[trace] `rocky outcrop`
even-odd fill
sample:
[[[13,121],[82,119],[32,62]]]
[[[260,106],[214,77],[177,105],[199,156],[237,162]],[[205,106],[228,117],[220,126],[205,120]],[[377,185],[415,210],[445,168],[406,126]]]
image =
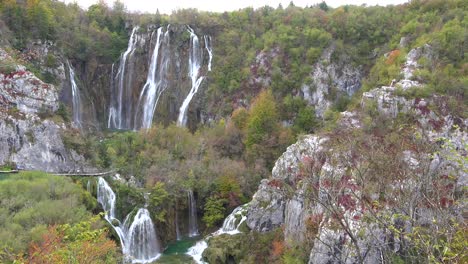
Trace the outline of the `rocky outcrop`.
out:
[[[65,125],[51,120],[44,120],[39,116],[50,116],[59,108],[58,91],[54,85],[44,83],[21,65],[15,65],[15,69],[10,73],[0,75],[0,164],[14,162],[20,169],[39,170],[53,172],[75,171],[83,170],[85,166],[84,158],[73,151],[66,149],[61,137],[61,132],[66,129]],[[14,64],[13,60],[4,50],[0,48],[0,60]]]
[[[301,179],[301,165],[304,160],[313,158],[318,160],[322,159],[321,154],[323,150],[322,146],[328,139],[310,135],[304,137],[296,143],[288,147],[285,153],[277,160],[273,169],[271,179],[263,179],[258,189],[249,205],[246,222],[250,229],[263,232],[272,230],[284,224],[285,226],[285,236],[288,238],[303,241],[305,232],[305,221],[309,210],[312,210],[308,206],[305,191],[308,185],[306,184],[297,184]],[[291,190],[286,186],[294,186],[295,190]]]
[[[344,54],[341,54],[333,56],[336,51],[336,47],[333,45],[324,50],[324,51],[317,63],[313,66],[313,70],[310,74],[311,84],[304,83],[301,88],[304,99],[308,101],[310,105],[315,105],[316,115],[322,117],[325,112],[333,103],[334,97],[339,95],[352,96],[361,86],[361,80],[363,77],[363,70],[359,67],[354,67],[349,57]],[[337,59],[332,59],[332,57],[340,57]]]
[[[432,96],[425,99],[399,96],[400,89],[421,88],[424,84],[412,79],[401,79],[392,86],[373,89],[363,95],[362,108],[375,106],[382,117],[392,120],[401,114],[410,114],[415,121],[412,134],[425,140],[426,148],[412,146],[402,147],[394,155],[382,159],[393,159],[395,167],[388,170],[399,170],[406,176],[387,179],[386,185],[369,187],[373,182],[363,182],[364,168],[370,169],[368,157],[354,149],[352,140],[348,145],[342,145],[342,139],[333,135],[307,135],[288,148],[275,164],[271,178],[262,181],[248,209],[246,222],[252,230],[264,232],[282,226],[286,245],[300,245],[310,250],[309,264],[344,263],[384,263],[392,256],[405,253],[408,244],[404,237],[395,234],[395,230],[410,232],[416,226],[428,226],[445,221],[449,215],[453,219],[463,219],[461,213],[466,205],[462,200],[455,202],[453,194],[462,190],[467,183],[466,161],[468,133],[468,120],[452,116],[446,109],[443,96]],[[344,136],[362,133],[365,120],[360,119],[360,112],[342,112],[337,131]],[[423,48],[410,51],[407,61],[402,69],[402,75],[410,78],[417,67],[418,56],[424,56]],[[436,192],[441,200],[436,200],[437,208],[421,202],[426,194]],[[392,228],[381,224],[383,218]],[[387,177],[379,173],[376,177]],[[385,189],[387,193],[379,191]]]

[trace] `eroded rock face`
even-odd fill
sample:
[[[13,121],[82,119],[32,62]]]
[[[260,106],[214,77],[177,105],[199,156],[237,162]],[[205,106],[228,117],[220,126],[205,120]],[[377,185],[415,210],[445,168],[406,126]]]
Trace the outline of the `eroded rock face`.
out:
[[[305,194],[306,185],[299,187],[295,192],[283,187],[287,184],[295,185],[300,175],[300,167],[304,159],[311,158],[320,159],[322,149],[321,145],[328,139],[309,135],[304,137],[296,143],[290,146],[276,162],[272,172],[272,178],[262,180],[258,190],[249,205],[246,222],[250,229],[263,232],[271,230],[284,224],[285,226],[285,233],[288,238],[303,240],[305,227],[305,218],[307,214]]]
[[[58,124],[51,120],[42,120],[38,115],[45,112],[52,113],[58,109],[58,95],[56,87],[43,82],[21,65],[16,65],[14,71],[8,74],[0,74],[0,164],[11,162],[15,163],[18,168],[30,170],[39,170],[51,172],[82,171],[84,162],[84,158],[73,151],[66,150],[61,137],[61,131],[66,128],[64,124]],[[0,48],[0,59],[14,62],[4,50]]]
[[[60,133],[63,128],[49,120],[42,121],[37,116],[31,115],[26,115],[20,119],[9,116],[4,116],[0,115],[0,145],[3,147],[0,151],[0,164],[8,162],[14,162],[18,168],[29,170],[38,170],[50,172],[84,171],[83,166],[78,164],[84,164],[84,158],[73,151],[68,151],[63,144]]]
[[[299,243],[304,246],[311,245],[310,251],[309,264],[350,263],[382,263],[384,254],[399,254],[405,245],[403,238],[398,236],[374,222],[364,221],[369,209],[363,201],[367,199],[379,201],[381,193],[376,189],[363,189],[364,185],[359,182],[361,172],[355,168],[366,167],[366,156],[347,149],[333,149],[330,138],[326,136],[315,136],[309,135],[301,139],[289,148],[277,161],[270,179],[263,180],[248,209],[247,223],[251,229],[258,231],[267,231],[282,226],[286,244]],[[416,80],[402,79],[393,86],[377,88],[363,94],[363,105],[375,104],[379,113],[387,118],[392,119],[403,113],[410,113],[415,120],[414,128],[415,138],[423,134],[427,144],[440,146],[434,154],[428,149],[422,152],[409,147],[400,151],[394,160],[411,176],[393,180],[387,191],[403,191],[410,197],[404,203],[391,196],[386,197],[386,202],[377,213],[390,217],[390,221],[396,228],[410,232],[414,226],[430,226],[434,221],[441,223],[448,213],[457,219],[462,219],[461,214],[466,203],[462,201],[455,202],[449,197],[442,198],[440,202],[447,213],[441,214],[427,206],[413,205],[425,198],[422,190],[427,190],[435,187],[429,183],[435,176],[444,179],[450,174],[454,178],[442,184],[451,190],[460,190],[468,183],[468,173],[462,169],[468,165],[461,157],[466,156],[468,135],[466,131],[468,120],[452,116],[447,107],[443,97],[435,95],[425,99],[418,98],[410,99],[397,95],[397,86],[403,89],[416,88],[424,86]],[[356,129],[360,129],[364,123],[357,112],[343,112],[337,127],[349,135]],[[408,60],[403,67],[402,76],[406,76],[405,71],[411,75],[418,66],[416,62],[418,56],[422,56],[421,49],[409,52]],[[396,216],[407,211],[412,210],[412,222]],[[411,86],[404,86],[411,82]]]
[[[335,93],[342,93],[350,96],[360,89],[363,75],[361,68],[352,66],[351,60],[345,56],[340,55],[337,61],[332,60],[332,55],[335,51],[335,47],[333,45],[326,49],[317,63],[313,67],[313,71],[310,75],[313,84],[303,84],[301,88],[304,99],[308,101],[310,104],[315,106],[316,114],[321,117],[332,104],[332,103],[327,97],[332,93],[331,89],[336,89]]]

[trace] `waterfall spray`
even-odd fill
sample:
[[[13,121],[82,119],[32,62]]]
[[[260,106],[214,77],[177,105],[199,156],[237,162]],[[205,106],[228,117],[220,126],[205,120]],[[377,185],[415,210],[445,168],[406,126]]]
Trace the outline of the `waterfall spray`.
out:
[[[125,71],[127,66],[127,62],[128,58],[132,55],[135,50],[136,45],[138,41],[135,35],[139,28],[138,26],[133,28],[129,41],[127,49],[121,56],[119,67],[115,77],[117,82],[112,84],[117,86],[112,88],[111,99],[111,104],[109,110],[109,117],[108,124],[109,128],[128,129],[131,115],[131,104],[126,106],[125,111],[124,110],[124,101],[123,103],[124,93],[127,98],[131,94],[130,87],[132,74],[129,75],[130,78],[126,80],[125,77],[126,76]],[[115,78],[112,75],[111,78]]]
[[[197,219],[197,210],[196,203],[192,189],[187,192],[188,194],[189,214],[189,237],[199,236],[198,230]]]
[[[178,126],[186,126],[187,120],[187,115],[188,107],[194,95],[197,93],[198,89],[204,78],[200,73],[201,65],[203,58],[203,49],[201,49],[199,44],[199,40],[192,28],[188,27],[188,31],[190,34],[190,40],[189,63],[188,62],[189,70],[189,76],[191,79],[191,88],[188,95],[184,100],[179,110],[179,114],[177,122]]]
[[[69,76],[71,85],[72,93],[72,97],[73,113],[72,118],[73,116],[73,123],[76,127],[81,129],[82,127],[81,103],[81,95],[75,80],[75,73],[69,61],[67,61],[68,66],[69,70]]]
[[[105,218],[114,229],[119,237],[123,255],[134,263],[150,263],[157,259],[160,255],[160,246],[154,224],[151,219],[149,211],[145,208],[140,208],[134,216],[131,211],[122,224],[116,217],[116,195],[106,181],[100,176],[98,180],[97,197],[98,201],[101,205],[105,212]]]

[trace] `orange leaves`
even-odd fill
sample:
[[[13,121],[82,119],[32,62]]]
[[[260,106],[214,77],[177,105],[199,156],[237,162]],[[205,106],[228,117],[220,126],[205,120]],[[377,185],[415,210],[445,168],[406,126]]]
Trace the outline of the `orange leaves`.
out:
[[[272,257],[276,258],[282,255],[284,251],[285,248],[284,241],[280,241],[276,240],[272,242],[272,249],[271,253]]]
[[[399,57],[401,53],[400,50],[394,50],[390,52],[385,62],[385,64],[389,65],[394,64],[394,63],[398,57]]]

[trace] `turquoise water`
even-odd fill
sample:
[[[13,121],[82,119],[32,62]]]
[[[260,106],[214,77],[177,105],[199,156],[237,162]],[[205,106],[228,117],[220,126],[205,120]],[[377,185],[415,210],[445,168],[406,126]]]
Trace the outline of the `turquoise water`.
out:
[[[191,256],[185,254],[190,247],[194,245],[197,241],[201,239],[201,237],[193,237],[191,238],[184,238],[178,241],[169,244],[168,246],[159,259],[154,263],[163,264],[188,264],[195,263]]]

